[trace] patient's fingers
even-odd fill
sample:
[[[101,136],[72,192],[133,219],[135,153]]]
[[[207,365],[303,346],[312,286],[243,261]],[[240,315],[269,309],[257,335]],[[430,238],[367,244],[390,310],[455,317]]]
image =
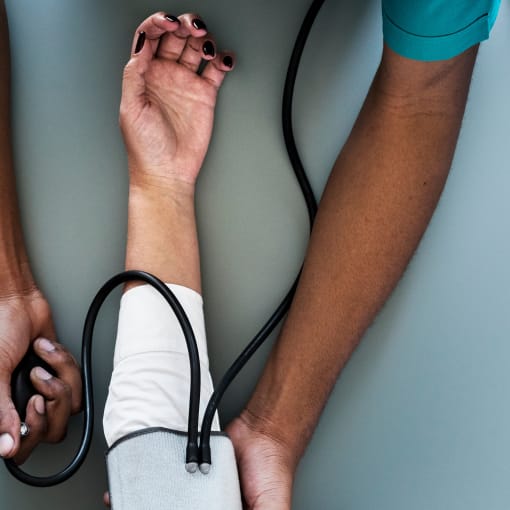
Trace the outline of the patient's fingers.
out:
[[[157,57],[176,61],[180,58],[182,53],[186,46],[189,37],[197,39],[206,35],[207,31],[207,27],[201,18],[197,14],[189,13],[179,16],[180,25],[177,30],[170,33],[166,33],[161,39],[157,53]]]
[[[160,43],[160,39],[164,34],[174,32],[178,30],[180,26],[180,22],[177,17],[163,12],[158,12],[145,19],[138,27],[136,31],[132,46],[132,52],[133,54],[137,53],[138,35],[141,32],[145,33],[146,40],[153,57],[156,52]]]
[[[153,57],[152,50],[148,41],[146,32],[140,31],[135,36],[131,58],[125,67],[122,86],[121,119],[123,115],[123,111],[130,111],[140,106],[144,103],[145,83],[145,79],[144,74],[148,69]]]
[[[230,52],[223,52],[215,56],[217,57],[207,63],[202,73],[202,77],[211,83],[218,89],[221,85],[227,72],[231,71],[235,65],[235,61],[234,54]]]
[[[187,43],[178,61],[180,63],[192,71],[196,72],[198,69],[202,60],[212,60],[216,55],[216,46],[214,41],[209,34],[205,36],[197,39],[191,37],[187,39]]]
[[[201,74],[203,78],[213,84],[216,89],[220,87],[227,72],[233,69],[235,62],[233,54],[228,52],[218,54],[214,40],[207,32],[207,27],[203,21],[197,14],[189,13],[177,17],[160,12],[151,16],[139,25],[133,41],[131,59],[125,67],[123,85],[123,97],[121,105],[121,123],[125,112],[135,111],[144,105],[146,88],[145,74],[154,58],[176,62],[196,73],[203,59],[209,62]]]

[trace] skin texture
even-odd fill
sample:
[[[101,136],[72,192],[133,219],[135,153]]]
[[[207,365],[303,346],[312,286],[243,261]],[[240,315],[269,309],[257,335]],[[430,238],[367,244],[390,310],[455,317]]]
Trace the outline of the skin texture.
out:
[[[233,53],[216,51],[214,39],[208,35],[204,24],[197,14],[182,14],[177,21],[169,21],[163,13],[156,13],[144,21],[138,28],[134,36],[131,58],[125,68],[123,80],[123,91],[120,109],[120,123],[128,155],[129,176],[128,237],[126,256],[126,269],[141,269],[151,272],[163,280],[201,291],[199,249],[196,229],[194,203],[195,183],[207,151],[211,135],[217,94],[225,76],[235,66]],[[202,73],[196,74],[202,60],[208,61]],[[107,492],[104,496],[105,505],[110,505]],[[141,32],[145,33],[145,41],[141,47]]]
[[[120,110],[120,123],[127,150],[130,178],[128,232],[126,259],[126,269],[142,268],[156,275],[164,281],[171,282],[201,291],[199,254],[195,223],[194,200],[195,182],[203,162],[210,140],[217,94],[226,73],[233,68],[223,64],[224,58],[233,56],[229,53],[204,54],[204,43],[216,45],[205,29],[197,29],[193,24],[200,16],[193,14],[181,15],[178,22],[168,21],[163,13],[157,13],[143,22],[137,30],[133,43],[134,53],[142,31],[147,35],[142,49],[130,59],[124,70],[123,93]],[[210,61],[199,76],[196,71],[202,59]]]
[[[12,159],[10,121],[10,70],[8,28],[4,2],[0,0],[0,455],[9,458],[13,457],[17,463],[23,463],[39,442],[57,442],[65,437],[69,415],[79,412],[81,405],[81,376],[77,363],[65,348],[58,343],[49,305],[34,281],[24,243],[19,216]],[[26,422],[30,428],[29,436],[20,440],[20,421],[10,398],[10,381],[12,372],[21,360],[31,343],[36,353],[55,369],[57,377],[48,377],[48,373],[36,366],[30,375],[38,394],[32,397],[28,404]]]
[[[291,311],[256,390],[242,415],[228,427],[236,449],[246,507],[255,510],[290,509],[294,471],[307,445],[338,374],[399,279],[418,244],[437,203],[450,167],[467,97],[476,48],[446,62],[421,63],[402,58],[385,48],[382,62],[353,131],[336,162],[322,200],[307,255],[303,274]],[[200,58],[212,59],[200,49],[208,38],[206,30],[193,27],[194,14],[182,15],[179,23],[168,21],[161,12],[145,21],[134,36],[133,51],[143,30],[147,40],[126,66],[121,111],[121,124],[129,158],[130,184],[127,269],[143,267],[162,278],[200,291],[200,271],[193,202],[195,182],[209,143],[217,91],[229,66],[223,64],[223,54],[216,55],[202,76],[195,74]],[[82,389],[75,360],[57,343],[48,303],[38,289],[31,274],[17,210],[10,144],[8,43],[4,5],[0,3],[0,181],[0,401],[0,434],[9,432],[15,441],[7,455],[23,461],[38,441],[58,441],[64,434],[68,415],[79,410]],[[33,381],[41,395],[33,397],[27,409],[31,433],[20,449],[19,422],[9,397],[10,373],[33,341],[36,352],[56,369],[59,377],[45,380],[33,372]],[[45,351],[40,338],[49,338],[52,351]]]
[[[287,510],[291,508],[292,483],[297,465],[312,435],[324,406],[341,370],[403,273],[423,234],[439,199],[451,165],[464,111],[477,48],[473,48],[451,60],[439,62],[417,62],[401,57],[385,46],[381,63],[355,125],[335,164],[324,192],[308,249],[301,279],[289,314],[254,393],[242,414],[228,428],[237,453],[246,507],[251,510]]]
[[[246,510],[290,510],[294,473],[341,369],[403,273],[424,232],[437,203],[449,172],[462,119],[477,51],[476,47],[449,61],[426,63],[404,59],[386,47],[377,73],[354,128],[336,162],[320,204],[301,279],[292,308],[255,391],[244,411],[227,429],[235,447]],[[195,32],[190,21],[194,15],[183,15],[179,29],[163,21],[161,13],[145,21],[139,29],[147,32],[149,43],[126,66],[121,114],[121,124],[129,156],[130,188],[127,268],[145,267],[164,279],[200,290],[200,274],[193,206],[194,183],[209,141],[216,87],[211,87],[192,73],[187,75],[176,60],[184,45],[167,33],[191,35],[187,43],[195,43],[204,32]],[[166,42],[160,46],[162,53],[153,58],[159,36]],[[139,43],[136,34],[133,49]]]

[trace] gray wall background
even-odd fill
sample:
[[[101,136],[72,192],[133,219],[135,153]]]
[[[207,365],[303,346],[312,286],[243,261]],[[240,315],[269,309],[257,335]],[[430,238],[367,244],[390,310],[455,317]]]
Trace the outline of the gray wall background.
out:
[[[122,65],[128,57],[132,32],[141,18],[160,8],[177,14],[191,10],[200,12],[223,47],[238,51],[238,68],[228,77],[219,98],[215,136],[199,181],[198,206],[211,363],[214,377],[218,378],[287,290],[299,266],[307,239],[307,215],[285,153],[280,126],[281,89],[292,44],[309,2],[304,0],[237,2],[229,0],[162,3],[155,0],[8,0],[13,58],[16,167],[24,227],[35,273],[53,308],[60,338],[78,355],[83,317],[96,288],[111,274],[122,269],[125,238],[127,178],[125,156],[117,125]],[[508,392],[510,385],[510,314],[509,168],[510,8],[504,3],[491,40],[481,48],[466,116],[451,176],[434,219],[404,278],[340,378],[297,476],[294,509],[402,510],[415,509],[507,509],[510,503],[510,418]],[[331,166],[352,125],[379,60],[381,48],[381,25],[378,0],[326,2],[306,48],[296,92],[295,125],[297,140],[317,195],[321,192]],[[41,490],[24,487],[0,469],[1,509],[101,509],[101,494],[106,485],[103,455],[105,447],[99,419],[93,447],[85,466],[73,480],[58,488]],[[111,367],[118,295],[107,303],[95,337],[94,371],[98,416],[102,413]],[[248,397],[269,347],[257,356],[229,392],[221,409],[224,423],[234,416]],[[63,446],[41,448],[29,465],[34,472],[47,472],[62,465],[79,438],[80,420],[75,419],[67,442]]]

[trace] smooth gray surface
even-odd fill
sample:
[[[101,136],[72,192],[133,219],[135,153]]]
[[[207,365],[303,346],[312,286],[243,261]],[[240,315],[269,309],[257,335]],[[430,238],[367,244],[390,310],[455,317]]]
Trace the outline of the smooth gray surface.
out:
[[[7,0],[14,62],[14,107],[16,162],[24,225],[36,276],[51,302],[61,339],[78,354],[83,316],[96,288],[112,273],[122,269],[125,235],[127,181],[124,152],[116,123],[122,66],[129,53],[132,32],[141,18],[161,8],[177,14],[193,8],[202,14],[222,46],[238,51],[238,68],[227,79],[219,99],[216,132],[199,184],[198,207],[211,364],[217,378],[282,297],[300,264],[307,237],[306,213],[284,150],[280,125],[281,91],[289,53],[308,2],[303,0],[235,2],[229,0],[162,3],[154,0]],[[478,509],[507,510],[510,498],[510,459],[508,398],[510,347],[509,341],[510,238],[509,170],[510,10],[505,2],[490,42],[482,47],[452,174],[435,217],[405,277],[341,377],[297,477],[294,509],[312,508],[362,510]],[[316,192],[321,192],[331,165],[349,131],[378,62],[382,44],[378,1],[327,1],[307,46],[296,92],[295,122],[296,136]],[[80,474],[60,488],[40,490],[23,487],[0,470],[1,509],[100,509],[105,480],[102,433],[99,422],[92,452]],[[108,302],[95,339],[95,376],[98,416],[102,412],[112,359],[116,301]],[[267,348],[249,366],[227,396],[222,409],[225,421],[239,410],[255,380]],[[43,469],[60,465],[80,428],[76,421],[66,446],[43,448],[31,466]]]

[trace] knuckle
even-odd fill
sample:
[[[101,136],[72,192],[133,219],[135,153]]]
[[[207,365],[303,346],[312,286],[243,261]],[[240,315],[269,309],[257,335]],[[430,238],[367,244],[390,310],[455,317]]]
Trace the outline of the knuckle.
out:
[[[62,382],[61,385],[60,392],[65,399],[70,401],[72,397],[72,390],[70,385]]]
[[[29,438],[35,443],[41,442],[46,435],[48,431],[48,424],[46,419],[39,419],[35,421],[32,420],[28,422],[30,429]]]
[[[73,400],[71,406],[71,414],[74,415],[79,413],[82,409],[82,405],[81,400]]]
[[[55,353],[56,362],[62,365],[72,365],[76,363],[73,356],[72,356],[70,352],[63,348],[56,350]]]
[[[16,420],[17,415],[15,410],[14,405],[11,400],[9,404],[1,408],[0,409],[0,424],[4,427],[8,427],[13,426]]]
[[[46,436],[46,442],[52,444],[60,443],[66,439],[68,431],[67,426],[64,426],[64,427],[54,430],[49,431]]]
[[[80,388],[75,391],[72,392],[71,399],[71,414],[75,414],[79,413],[82,409],[82,389],[80,385]]]
[[[52,352],[51,364],[56,368],[77,368],[78,364],[73,355],[66,349],[63,346],[59,345],[56,350]]]
[[[166,14],[162,11],[159,11],[155,13],[149,18],[151,25],[152,25],[157,28],[159,28],[159,23],[161,20],[165,15]]]
[[[125,65],[123,71],[123,76],[124,80],[129,79],[131,75],[134,71],[136,64],[135,60],[131,58]]]
[[[51,308],[48,302],[44,299],[38,300],[36,312],[35,314],[40,324],[46,324],[52,321],[52,317]]]
[[[66,398],[69,391],[70,394],[70,389],[68,389],[68,385],[60,379],[56,377],[52,377],[50,380],[45,381],[49,387],[47,398],[49,396],[53,400],[61,400]]]

